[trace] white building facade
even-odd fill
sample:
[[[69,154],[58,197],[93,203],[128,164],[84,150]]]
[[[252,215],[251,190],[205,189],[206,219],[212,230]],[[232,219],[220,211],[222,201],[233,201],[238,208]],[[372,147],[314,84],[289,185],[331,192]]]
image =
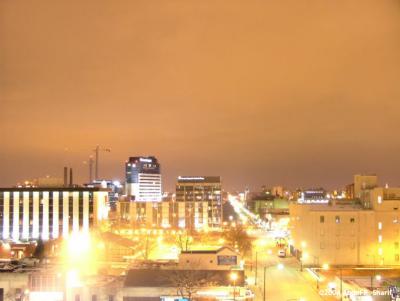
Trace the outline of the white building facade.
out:
[[[130,157],[126,164],[126,192],[128,196],[132,197],[133,200],[139,202],[160,202],[162,198],[162,182],[160,170],[160,165],[155,157],[152,156],[148,157]]]
[[[23,240],[38,239],[40,238],[45,240],[57,238],[61,236],[67,236],[70,232],[88,231],[90,227],[94,226],[103,219],[107,218],[108,212],[107,202],[108,200],[108,192],[95,188],[70,188],[63,187],[61,188],[0,188],[0,239],[18,241]]]

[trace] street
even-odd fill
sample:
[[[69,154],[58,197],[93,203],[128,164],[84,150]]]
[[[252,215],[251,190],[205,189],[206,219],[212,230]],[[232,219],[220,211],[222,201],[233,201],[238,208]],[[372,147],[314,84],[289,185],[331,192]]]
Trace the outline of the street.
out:
[[[317,292],[316,285],[312,288],[312,284],[305,276],[306,271],[300,272],[298,262],[293,258],[278,258],[276,253],[268,254],[265,252],[259,252],[258,256],[257,281],[257,285],[252,289],[255,293],[255,300],[259,301],[264,300],[274,301],[297,300],[312,301],[323,300]],[[267,266],[265,282],[266,293],[265,300],[263,295],[264,279],[264,266]],[[255,277],[255,270],[253,270],[253,274]]]

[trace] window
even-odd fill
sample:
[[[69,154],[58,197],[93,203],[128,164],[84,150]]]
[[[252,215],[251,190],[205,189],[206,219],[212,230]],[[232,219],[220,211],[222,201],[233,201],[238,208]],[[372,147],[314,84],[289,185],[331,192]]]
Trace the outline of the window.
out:
[[[354,223],[355,222],[355,218],[351,217],[353,218],[350,218],[350,223]]]
[[[97,301],[97,295],[92,295],[91,301],[92,300],[93,301]]]
[[[394,248],[397,249],[399,249],[399,242],[395,242],[394,244]]]
[[[80,295],[75,295],[75,301],[80,301]]]
[[[324,216],[320,216],[320,223],[324,223],[325,219]]]
[[[398,262],[400,261],[400,257],[399,254],[395,254],[395,261]]]
[[[337,224],[340,223],[340,216],[336,216],[335,219],[335,221]]]
[[[114,296],[113,295],[109,295],[108,297],[108,301],[114,301]]]
[[[382,222],[379,222],[378,225],[378,229],[381,230],[382,230]]]
[[[325,248],[325,244],[326,243],[322,242],[320,244],[320,249],[324,249]]]

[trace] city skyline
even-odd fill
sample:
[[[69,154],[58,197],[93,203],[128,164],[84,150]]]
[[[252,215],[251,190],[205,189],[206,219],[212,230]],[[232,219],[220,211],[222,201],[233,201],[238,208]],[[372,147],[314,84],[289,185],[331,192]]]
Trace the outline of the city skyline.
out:
[[[254,0],[66,0],[2,0],[0,10],[0,301],[334,301],[400,301],[400,177],[398,161],[400,117],[400,0],[282,0],[278,1]]]
[[[329,3],[323,6],[316,1],[286,4],[254,2],[243,5],[236,0],[229,5],[203,2],[137,3],[84,2],[62,3],[26,1],[22,4],[4,0],[0,5],[2,20],[0,34],[4,42],[0,62],[3,68],[0,78],[0,128],[3,142],[0,151],[0,181],[7,186],[38,176],[57,175],[65,164],[74,168],[77,182],[87,180],[87,166],[82,165],[97,144],[113,149],[111,153],[101,153],[101,175],[106,178],[116,177],[123,178],[123,160],[132,155],[154,155],[161,159],[164,179],[164,189],[170,190],[174,187],[176,176],[183,174],[203,174],[220,175],[228,189],[256,188],[264,184],[282,184],[292,188],[318,185],[329,188],[342,187],[353,174],[371,172],[379,174],[384,184],[399,185],[399,178],[396,164],[400,143],[397,137],[400,88],[400,48],[399,3],[394,1],[357,1],[350,3]]]

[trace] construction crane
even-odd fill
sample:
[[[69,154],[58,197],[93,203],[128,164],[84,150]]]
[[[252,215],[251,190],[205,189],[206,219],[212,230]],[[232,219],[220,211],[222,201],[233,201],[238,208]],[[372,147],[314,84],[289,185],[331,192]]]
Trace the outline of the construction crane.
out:
[[[94,150],[93,150],[95,153],[95,180],[98,180],[99,178],[99,155],[100,151],[107,152],[111,152],[111,149],[107,148],[100,147],[98,144]]]
[[[87,161],[83,161],[83,163],[88,165],[89,169],[89,183],[92,183],[93,181],[93,168],[94,160],[92,154],[90,157],[89,155],[89,160]]]

